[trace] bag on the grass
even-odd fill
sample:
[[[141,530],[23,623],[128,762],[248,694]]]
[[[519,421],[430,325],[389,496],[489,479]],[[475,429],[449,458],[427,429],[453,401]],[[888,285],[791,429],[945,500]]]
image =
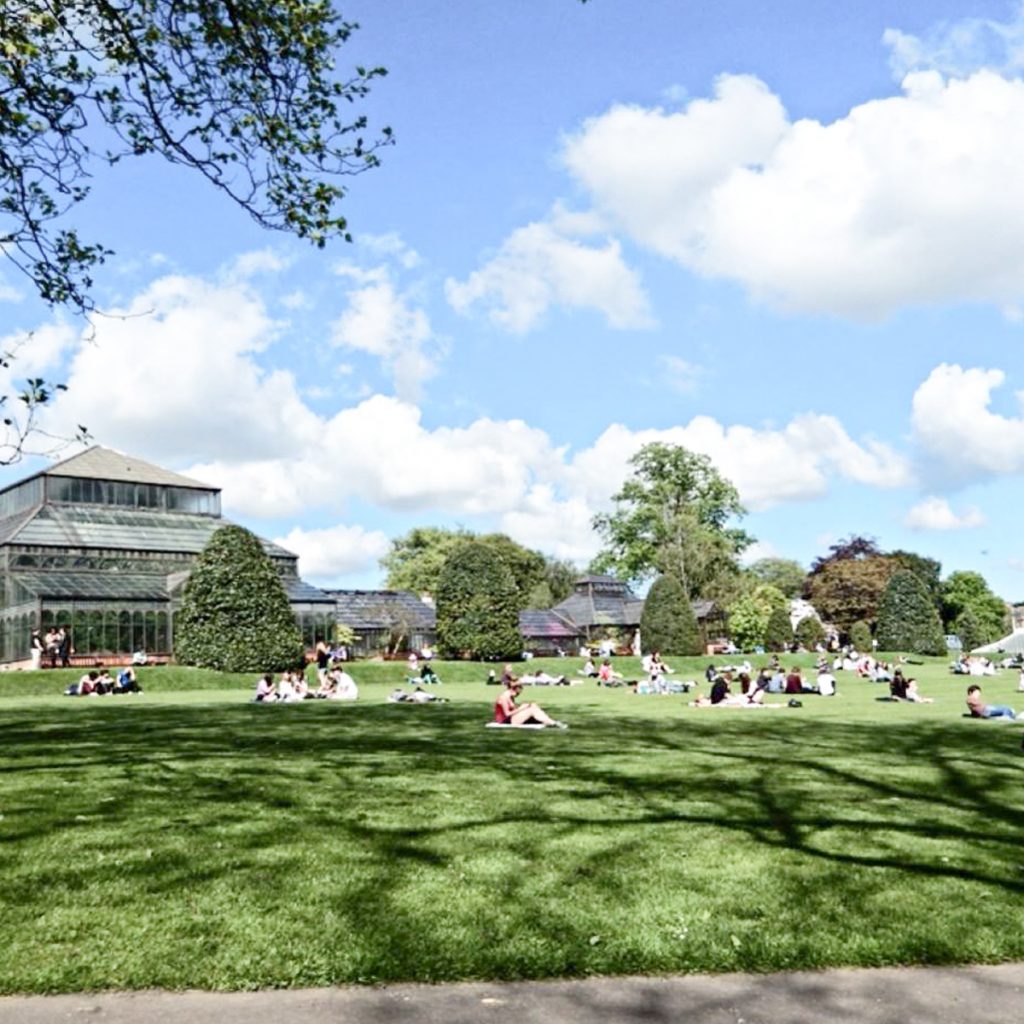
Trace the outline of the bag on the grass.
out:
[[[802,707],[802,701],[793,698],[788,701],[788,706],[794,708]]]

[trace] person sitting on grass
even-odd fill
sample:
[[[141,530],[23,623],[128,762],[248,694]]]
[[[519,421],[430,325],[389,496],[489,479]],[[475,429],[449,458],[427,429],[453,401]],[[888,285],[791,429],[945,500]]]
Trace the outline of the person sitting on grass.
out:
[[[623,682],[623,676],[613,669],[609,658],[605,658],[602,663],[598,672],[598,685],[612,685]]]
[[[982,718],[1004,718],[1013,719],[1017,717],[1013,709],[1005,705],[988,705],[983,702],[981,696],[981,687],[973,683],[967,690],[966,703],[971,716]]]
[[[836,681],[834,676],[829,670],[827,666],[820,668],[817,677],[817,693],[823,696],[835,696],[836,692]]]
[[[901,701],[907,699],[907,682],[903,675],[902,670],[897,667],[890,682],[890,695],[893,700]]]
[[[328,699],[333,697],[336,689],[335,683],[330,673],[325,673],[320,680],[320,684],[316,692],[312,696],[316,699]]]
[[[354,701],[358,699],[358,688],[353,678],[344,668],[338,667],[331,673],[334,685],[334,691],[331,695],[332,699],[340,701]]]
[[[517,703],[522,687],[518,679],[514,679],[505,689],[494,705],[494,721],[499,724],[519,726],[524,725],[537,725],[567,728],[565,724],[554,719],[536,704],[531,702],[521,705]]]
[[[74,696],[84,696],[95,695],[95,684],[98,674],[95,670],[82,675],[77,683],[73,683],[68,686],[65,691],[65,695]]]
[[[786,694],[799,694],[811,691],[805,690],[801,672],[799,666],[793,666],[789,674],[786,678],[785,691]]]
[[[437,685],[441,684],[441,680],[429,662],[423,664],[420,674],[422,683],[428,685]]]
[[[934,699],[920,694],[918,690],[917,682],[915,678],[907,679],[905,700],[909,702],[920,703],[934,703]]]
[[[300,701],[312,698],[304,670],[296,670],[293,674],[292,681],[295,698]]]
[[[275,690],[272,673],[268,672],[262,675],[257,684],[254,700],[260,703],[271,703],[276,702],[278,698]]]
[[[598,675],[598,670],[592,658],[587,658],[585,663],[579,674],[587,678],[596,678]]]
[[[138,683],[134,667],[128,665],[118,674],[116,686],[114,691],[116,694],[137,693],[141,694],[143,692]]]
[[[94,681],[95,691],[96,695],[109,695],[113,693],[115,686],[114,679],[105,667],[100,666]]]

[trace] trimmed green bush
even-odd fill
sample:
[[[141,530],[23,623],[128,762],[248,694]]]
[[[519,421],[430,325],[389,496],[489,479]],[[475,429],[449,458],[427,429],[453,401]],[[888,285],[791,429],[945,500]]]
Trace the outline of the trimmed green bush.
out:
[[[794,639],[788,608],[776,608],[772,613],[765,632],[765,648],[770,651],[779,652],[787,649]]]
[[[825,630],[817,616],[812,614],[805,617],[798,622],[795,632],[795,639],[807,649],[812,650],[825,639]]]
[[[873,638],[869,624],[864,620],[858,620],[851,625],[849,636],[850,642],[857,651],[863,653],[870,653],[873,648]]]
[[[436,597],[438,647],[442,657],[484,660],[499,660],[520,657],[523,643],[518,626],[519,593],[508,563],[491,545],[477,541],[468,541],[458,546],[446,559],[439,575]]]
[[[917,575],[907,570],[898,570],[891,578],[883,596],[879,609],[877,636],[879,647],[883,650],[935,655],[945,654],[946,650],[942,622],[925,586]]]
[[[281,579],[257,536],[239,526],[224,526],[214,534],[193,567],[184,590],[181,608],[174,618],[174,654],[180,663],[233,672],[277,671],[304,663],[304,645]]]
[[[691,604],[680,581],[672,575],[663,575],[653,583],[644,603],[640,626],[643,646],[648,653],[658,651],[664,654],[682,656],[702,654],[701,636]]]
[[[960,637],[963,651],[968,652],[983,644],[985,640],[982,627],[972,609],[968,607],[959,615],[954,624],[954,632]]]

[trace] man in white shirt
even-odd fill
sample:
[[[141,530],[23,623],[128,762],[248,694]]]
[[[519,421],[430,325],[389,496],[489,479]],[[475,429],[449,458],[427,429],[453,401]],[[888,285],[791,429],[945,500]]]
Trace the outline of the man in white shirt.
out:
[[[819,672],[817,678],[817,689],[819,694],[825,696],[834,696],[836,692],[836,680],[827,667],[823,667]]]

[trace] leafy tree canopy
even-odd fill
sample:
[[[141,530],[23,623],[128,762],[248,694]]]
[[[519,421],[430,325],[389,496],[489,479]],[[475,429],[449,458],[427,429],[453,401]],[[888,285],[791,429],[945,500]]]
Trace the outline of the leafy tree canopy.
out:
[[[747,571],[762,583],[770,584],[780,590],[785,597],[792,598],[800,596],[806,575],[804,568],[795,560],[773,557],[759,559],[751,564]]]
[[[955,623],[966,611],[970,611],[978,639],[972,646],[988,643],[1000,638],[1010,631],[1010,614],[1005,602],[991,591],[985,579],[979,572],[959,571],[951,574],[943,583],[941,589],[941,604],[943,620],[951,631],[955,630]]]
[[[882,554],[831,561],[820,566],[817,571],[808,577],[805,594],[823,619],[834,623],[842,629],[849,629],[853,622],[863,619],[870,624],[876,620],[880,601],[890,578],[897,567],[896,563]]]
[[[779,652],[785,650],[792,643],[794,636],[788,609],[781,607],[773,610],[769,618],[764,637],[764,645],[769,651]]]
[[[606,545],[591,565],[595,572],[611,572],[628,581],[641,582],[656,574],[671,575],[680,581],[690,599],[707,595],[716,582],[739,573],[737,557],[753,540],[742,530],[729,525],[730,521],[746,514],[735,487],[716,470],[709,458],[676,445],[653,443],[644,446],[629,460],[634,472],[615,496],[615,511],[597,515],[592,523]]]
[[[436,591],[438,645],[442,656],[494,660],[518,657],[523,646],[518,627],[518,594],[511,570],[494,546],[478,541],[467,541],[456,546],[443,564]]]
[[[729,633],[734,643],[743,650],[748,650],[760,645],[764,645],[768,624],[773,612],[779,609],[788,610],[788,601],[786,595],[777,587],[769,583],[759,583],[734,602],[729,609]]]
[[[850,537],[841,540],[830,546],[826,555],[820,557],[813,562],[810,571],[810,576],[818,575],[829,565],[839,562],[870,559],[882,556],[883,553],[874,539],[852,534]]]

